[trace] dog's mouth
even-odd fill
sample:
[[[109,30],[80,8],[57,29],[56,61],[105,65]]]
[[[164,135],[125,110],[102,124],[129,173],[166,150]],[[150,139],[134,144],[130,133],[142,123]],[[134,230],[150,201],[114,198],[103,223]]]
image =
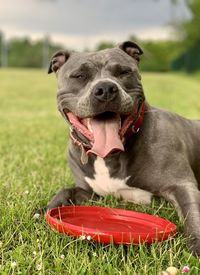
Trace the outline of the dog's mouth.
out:
[[[144,115],[144,101],[137,100],[134,104],[132,113],[128,115],[124,115],[119,113],[111,112],[104,112],[95,116],[86,118],[80,118],[71,112],[65,109],[63,111],[65,116],[72,126],[72,130],[75,130],[76,134],[80,137],[80,133],[88,142],[87,147],[87,154],[92,153],[103,158],[114,152],[119,151],[124,151],[124,141],[130,133],[137,133],[143,121]],[[77,138],[71,135],[72,139],[78,144],[83,146],[84,141],[79,139],[77,143]]]
[[[82,122],[93,135],[94,142],[92,147],[89,151],[88,153],[93,153],[103,158],[112,153],[118,151],[124,151],[124,148],[121,137],[120,138],[120,133],[122,122],[121,116],[116,113],[106,112],[99,115],[89,118],[83,119]]]
[[[93,117],[85,118],[80,118],[76,117],[73,113],[69,112],[65,112],[65,114],[71,124],[75,130],[79,132],[90,141],[91,145],[91,149],[87,150],[87,154],[92,153],[101,157],[104,158],[110,154],[117,151],[124,151],[123,138],[120,133],[122,132],[124,122],[126,117],[122,116],[119,114],[111,112],[105,112]]]

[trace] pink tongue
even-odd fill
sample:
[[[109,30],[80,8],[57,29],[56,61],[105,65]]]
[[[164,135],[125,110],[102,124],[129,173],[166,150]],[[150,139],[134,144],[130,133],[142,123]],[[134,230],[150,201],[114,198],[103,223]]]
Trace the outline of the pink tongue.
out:
[[[110,153],[116,150],[119,150],[124,151],[124,147],[121,140],[119,136],[119,130],[120,128],[119,123],[119,119],[116,117],[105,120],[100,120],[92,118],[90,119],[90,123],[93,133],[94,139],[94,143],[92,147],[87,153],[93,153],[103,158],[107,156]]]

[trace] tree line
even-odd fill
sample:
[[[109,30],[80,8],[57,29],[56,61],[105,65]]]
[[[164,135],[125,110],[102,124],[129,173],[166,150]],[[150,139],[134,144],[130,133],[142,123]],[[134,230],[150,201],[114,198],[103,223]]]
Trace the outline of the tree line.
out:
[[[57,50],[62,48],[62,46],[58,44],[55,44],[51,42],[49,37],[44,37],[43,39],[33,42],[29,37],[21,38],[14,38],[9,40],[5,42],[3,33],[1,31],[0,36],[0,50],[1,48],[0,57],[0,63],[2,67],[23,67],[38,68],[42,68],[40,67],[46,68],[49,61],[50,56]]]
[[[131,40],[139,44],[145,53],[141,59],[141,70],[146,71],[155,71],[166,72],[172,70],[184,70],[190,72],[200,70],[200,44],[194,44],[186,48],[184,41],[155,41],[141,41],[133,36],[126,39]],[[64,47],[61,45],[52,43],[49,39],[38,40],[37,42],[33,42],[28,38],[15,38],[8,41],[6,47],[1,45],[1,39],[0,42],[1,53],[0,58],[0,63],[2,67],[18,67],[41,68],[47,68],[51,56],[56,51]],[[114,42],[103,41],[98,43],[94,50],[101,50],[115,46]]]

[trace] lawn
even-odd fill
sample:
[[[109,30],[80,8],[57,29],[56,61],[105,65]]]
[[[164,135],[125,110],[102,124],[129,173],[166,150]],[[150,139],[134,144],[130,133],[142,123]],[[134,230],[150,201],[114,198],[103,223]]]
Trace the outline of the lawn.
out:
[[[163,243],[156,243],[150,246],[143,245],[126,247],[110,245],[102,245],[77,239],[56,233],[48,226],[43,218],[36,220],[32,217],[35,209],[45,206],[55,193],[64,186],[74,184],[66,163],[66,148],[68,137],[67,127],[57,110],[56,103],[56,81],[54,75],[47,75],[45,71],[39,70],[0,70],[0,204],[0,274],[82,274],[136,274],[141,275],[148,274],[156,274],[170,266],[175,266],[181,270],[185,264],[191,267],[191,274],[200,274],[200,262],[189,253],[183,231],[183,225],[178,219],[176,212],[170,204],[158,199],[154,200],[150,207],[138,206],[108,197],[96,202],[96,205],[131,209],[159,215],[176,223],[178,227],[178,235]],[[144,87],[148,101],[153,105],[165,108],[190,118],[200,118],[200,80],[199,75],[189,76],[182,74],[167,74],[143,73],[143,79]]]

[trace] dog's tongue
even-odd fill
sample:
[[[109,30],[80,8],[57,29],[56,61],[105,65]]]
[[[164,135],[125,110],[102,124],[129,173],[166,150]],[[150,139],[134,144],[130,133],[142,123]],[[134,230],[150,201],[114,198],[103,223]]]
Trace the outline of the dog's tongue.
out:
[[[108,119],[103,118],[105,119],[90,118],[89,121],[93,134],[94,138],[94,142],[92,148],[86,153],[92,153],[97,155],[103,158],[107,156],[110,153],[117,150],[124,151],[124,147],[121,140],[119,135],[120,125],[119,117],[116,116]]]

